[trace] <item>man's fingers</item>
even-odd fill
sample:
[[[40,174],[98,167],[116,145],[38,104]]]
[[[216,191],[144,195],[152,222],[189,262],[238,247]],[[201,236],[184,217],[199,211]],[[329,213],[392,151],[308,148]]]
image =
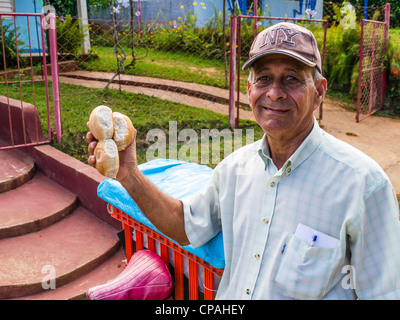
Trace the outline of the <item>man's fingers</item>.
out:
[[[88,150],[89,154],[92,155],[94,154],[94,151],[97,145],[97,141],[91,141],[93,142],[89,143]]]
[[[89,143],[93,141],[94,139],[95,141],[95,139],[92,133],[89,131],[88,133],[87,131],[86,138]]]
[[[88,164],[92,166],[95,166],[96,161],[96,157],[93,155],[92,155],[88,157]]]
[[[94,151],[97,145],[97,141],[94,137],[92,133],[90,131],[86,134],[86,138],[89,144],[88,147],[88,151],[89,155],[88,160],[88,164],[92,166],[95,166],[96,161],[96,157],[94,155]]]

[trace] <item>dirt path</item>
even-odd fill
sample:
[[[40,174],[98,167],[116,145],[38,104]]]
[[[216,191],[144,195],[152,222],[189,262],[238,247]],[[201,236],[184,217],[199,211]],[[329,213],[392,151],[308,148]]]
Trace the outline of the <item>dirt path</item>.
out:
[[[339,102],[326,98],[323,105],[323,117],[320,123],[325,131],[359,149],[377,161],[389,176],[397,194],[400,196],[400,120],[371,116],[358,123],[355,120],[355,113],[345,110],[339,106]],[[190,83],[126,75],[121,75],[121,80],[132,81],[149,85],[145,87],[131,84],[122,85],[122,89],[129,92],[140,93],[200,108],[205,108],[223,114],[228,114],[228,108],[227,103],[214,102],[195,97],[169,90],[164,90],[168,87],[173,88],[184,88],[190,91],[195,91],[209,95],[228,99],[229,95],[228,90]],[[101,72],[91,72],[80,71],[64,73],[59,77],[62,82],[94,88],[105,88],[105,79],[110,79],[113,74]],[[240,118],[255,120],[251,111],[240,110]],[[165,89],[151,88],[151,84],[165,85]],[[240,99],[242,103],[247,103],[247,96],[242,94]],[[118,84],[112,84],[110,88],[119,88]]]

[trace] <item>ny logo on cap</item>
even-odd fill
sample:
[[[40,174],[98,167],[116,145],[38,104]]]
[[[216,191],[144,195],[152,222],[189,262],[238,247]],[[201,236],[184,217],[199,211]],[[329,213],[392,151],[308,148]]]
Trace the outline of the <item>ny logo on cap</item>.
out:
[[[287,28],[281,28],[283,27],[272,30],[266,32],[264,40],[261,44],[260,49],[268,45],[274,45],[277,43],[279,37],[280,39],[280,43],[289,45],[293,46],[297,45],[296,44],[293,40],[294,37],[301,34],[301,32],[295,31],[291,29]]]

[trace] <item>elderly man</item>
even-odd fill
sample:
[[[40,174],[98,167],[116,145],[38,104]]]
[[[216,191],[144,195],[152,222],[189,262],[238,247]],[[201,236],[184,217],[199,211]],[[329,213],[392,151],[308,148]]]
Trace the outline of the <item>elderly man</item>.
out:
[[[158,229],[183,245],[201,246],[222,230],[223,234],[226,265],[217,295],[218,299],[400,299],[400,225],[398,219],[398,205],[392,185],[382,169],[369,157],[345,143],[338,140],[321,130],[312,112],[319,107],[326,93],[327,81],[321,75],[321,59],[314,36],[309,30],[291,23],[279,23],[264,30],[255,39],[250,52],[250,58],[243,67],[250,70],[248,93],[249,101],[257,122],[266,133],[262,139],[231,154],[216,167],[209,182],[200,193],[189,199],[179,201],[164,194],[151,184],[137,168],[134,142],[120,156],[121,167],[117,178],[131,195],[143,212]],[[89,132],[89,151],[92,155],[96,144]],[[89,164],[95,164],[94,155],[89,158]]]

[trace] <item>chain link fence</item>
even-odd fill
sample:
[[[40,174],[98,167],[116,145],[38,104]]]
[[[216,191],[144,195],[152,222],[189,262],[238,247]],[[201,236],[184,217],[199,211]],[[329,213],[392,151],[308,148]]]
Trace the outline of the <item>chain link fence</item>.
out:
[[[165,134],[165,138],[168,142],[171,137],[170,132],[179,132],[192,129],[200,136],[201,130],[228,129],[234,134],[229,122],[229,80],[230,36],[229,15],[224,16],[219,12],[201,27],[196,26],[196,16],[189,13],[174,20],[169,20],[159,14],[152,20],[139,20],[135,13],[131,13],[132,19],[125,15],[124,20],[115,12],[111,12],[108,19],[91,19],[84,21],[67,16],[57,18],[58,61],[61,109],[64,129],[61,150],[86,162],[86,122],[92,109],[102,103],[115,110],[129,115],[138,131],[138,146],[142,163],[146,158],[146,151],[155,140],[149,141],[146,134],[153,129],[161,129]],[[251,119],[251,112],[247,106],[246,89],[247,73],[241,72],[239,81],[240,109],[238,128],[254,131],[254,140],[263,135],[256,123],[246,120]],[[241,26],[240,61],[246,60],[255,32],[259,32],[271,22],[258,20],[244,19]],[[328,26],[336,26],[341,18],[347,14],[342,5],[324,1],[323,18],[328,21]],[[322,53],[324,31],[319,22],[304,22],[315,33]],[[367,18],[381,19],[383,11],[379,8],[366,8]],[[356,19],[362,19],[365,11],[363,7],[355,7]],[[334,45],[326,47],[327,61],[331,61],[328,51],[333,50]],[[182,137],[180,143],[184,145],[188,137]],[[35,72],[41,69],[40,60]],[[331,74],[329,65],[325,70]],[[264,11],[263,15],[268,16],[268,11]],[[40,89],[38,83],[36,90]]]
[[[112,20],[92,19],[86,28],[79,27],[79,22],[69,17],[59,17],[57,22],[61,103],[66,117],[89,118],[89,112],[96,106],[102,104],[129,115],[138,131],[138,147],[142,152],[140,161],[148,160],[147,148],[155,141],[149,141],[147,136],[151,130],[162,130],[167,144],[174,139],[170,132],[176,132],[177,136],[178,150],[188,138],[178,136],[182,130],[193,130],[200,136],[202,130],[222,130],[230,128],[227,116],[227,106],[229,95],[226,79],[228,68],[225,59],[229,54],[229,29],[223,35],[217,28],[217,21],[212,22],[203,28],[197,28],[192,17],[187,17],[172,21],[164,20],[142,21],[141,26],[129,20]],[[80,133],[74,125],[70,130],[65,126],[63,148],[68,148],[69,141],[76,141],[76,136],[80,137],[81,153],[84,148],[84,127]],[[191,152],[196,158],[200,152],[189,150],[187,157],[181,155],[178,159],[191,160]],[[242,127],[254,130],[254,123],[242,121]],[[168,156],[176,157],[178,153],[173,150],[167,150]]]
[[[385,65],[387,46],[387,36],[388,28],[387,23],[378,21],[367,20],[366,19],[362,25],[361,34],[360,61],[358,87],[357,111],[356,120],[359,121],[382,108],[385,86]]]

